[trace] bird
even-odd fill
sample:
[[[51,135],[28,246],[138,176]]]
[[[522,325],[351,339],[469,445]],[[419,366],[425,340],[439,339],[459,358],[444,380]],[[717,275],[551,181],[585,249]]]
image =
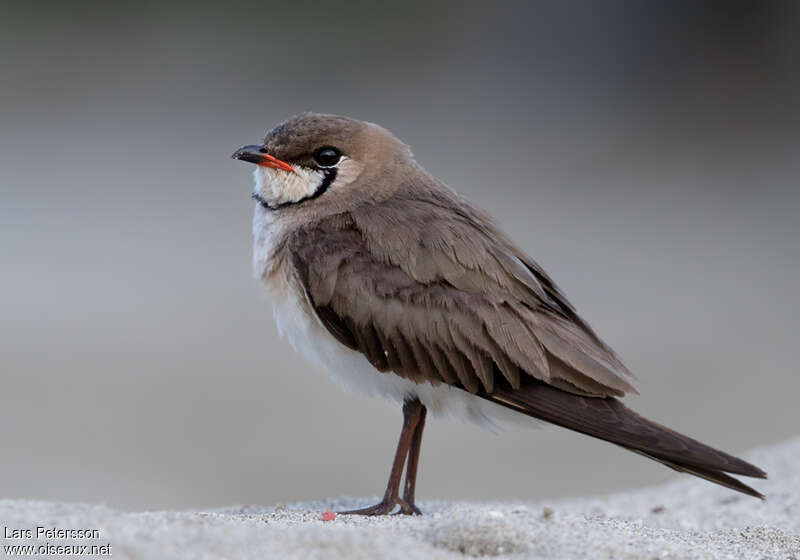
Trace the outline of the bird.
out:
[[[241,146],[231,157],[254,164],[253,270],[270,295],[278,331],[298,352],[325,369],[343,388],[393,400],[402,405],[403,423],[383,498],[373,506],[340,513],[362,515],[421,514],[414,497],[426,412],[463,419],[491,429],[510,421],[535,419],[610,442],[670,467],[757,498],[764,496],[732,475],[766,478],[764,470],[637,414],[620,401],[627,394],[638,394],[636,378],[582,317],[553,279],[504,232],[496,220],[422,168],[408,146],[380,125],[343,116],[307,112],[294,116],[270,129],[260,144]]]

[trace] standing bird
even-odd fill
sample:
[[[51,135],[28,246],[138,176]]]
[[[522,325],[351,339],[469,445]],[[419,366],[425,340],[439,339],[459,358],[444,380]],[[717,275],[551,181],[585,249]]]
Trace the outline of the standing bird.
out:
[[[269,130],[262,144],[241,147],[231,157],[255,164],[254,272],[272,294],[278,329],[298,351],[325,367],[343,386],[403,403],[403,425],[384,498],[377,505],[343,514],[384,515],[399,507],[402,514],[420,514],[415,504],[415,483],[427,408],[491,426],[509,416],[525,415],[610,442],[687,473],[761,499],[763,495],[726,473],[765,478],[766,474],[755,466],[646,419],[626,407],[618,398],[635,390],[634,377],[577,312],[548,274],[504,233],[489,216],[437,180],[415,161],[409,148],[381,126],[340,116],[304,113]],[[399,488],[405,464],[406,474],[402,497]]]

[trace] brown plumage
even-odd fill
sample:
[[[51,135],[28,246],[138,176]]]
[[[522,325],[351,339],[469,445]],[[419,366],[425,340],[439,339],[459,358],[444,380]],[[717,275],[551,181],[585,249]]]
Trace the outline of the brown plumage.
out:
[[[518,412],[616,444],[672,467],[757,497],[761,494],[724,473],[765,477],[761,469],[638,416],[617,399],[635,390],[635,379],[617,356],[578,314],[552,279],[485,214],[430,175],[414,161],[408,148],[379,126],[340,117],[306,114],[278,126],[265,139],[263,151],[291,165],[314,169],[315,149],[333,145],[343,156],[325,193],[312,192],[277,210],[261,208],[272,242],[259,276],[274,289],[276,275],[292,290],[300,292],[300,303],[338,343],[363,355],[375,369],[374,375],[398,375],[416,385],[448,385]],[[407,512],[413,511],[413,487],[410,504],[386,494]],[[331,168],[316,166],[329,179]],[[406,400],[420,398],[411,389]],[[406,420],[419,413],[412,406]]]

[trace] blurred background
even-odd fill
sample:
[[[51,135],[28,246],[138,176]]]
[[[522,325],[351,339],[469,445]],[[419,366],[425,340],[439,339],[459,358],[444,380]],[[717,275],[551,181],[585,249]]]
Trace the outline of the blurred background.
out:
[[[238,503],[264,505],[330,496],[382,494],[401,421],[400,406],[345,393],[277,338],[269,307],[251,274],[251,168],[228,157],[239,145],[256,142],[275,123],[304,110],[339,113],[381,123],[402,138],[431,172],[490,211],[556,279],[578,309],[639,375],[642,395],[627,402],[648,416],[733,453],[785,439],[799,430],[797,347],[800,343],[800,110],[800,5],[793,2],[400,2],[141,3],[3,3],[0,32],[0,497],[99,502],[126,509],[196,508]],[[418,495],[423,499],[531,499],[602,493],[666,481],[673,472],[609,445],[558,428],[514,429],[497,436],[451,421],[431,421],[425,435]]]

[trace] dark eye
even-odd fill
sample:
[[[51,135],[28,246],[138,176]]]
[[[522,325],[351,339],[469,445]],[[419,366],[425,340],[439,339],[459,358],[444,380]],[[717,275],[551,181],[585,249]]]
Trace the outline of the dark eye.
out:
[[[337,149],[333,147],[320,147],[314,154],[314,158],[320,167],[331,167],[336,165],[341,160],[341,152]]]

